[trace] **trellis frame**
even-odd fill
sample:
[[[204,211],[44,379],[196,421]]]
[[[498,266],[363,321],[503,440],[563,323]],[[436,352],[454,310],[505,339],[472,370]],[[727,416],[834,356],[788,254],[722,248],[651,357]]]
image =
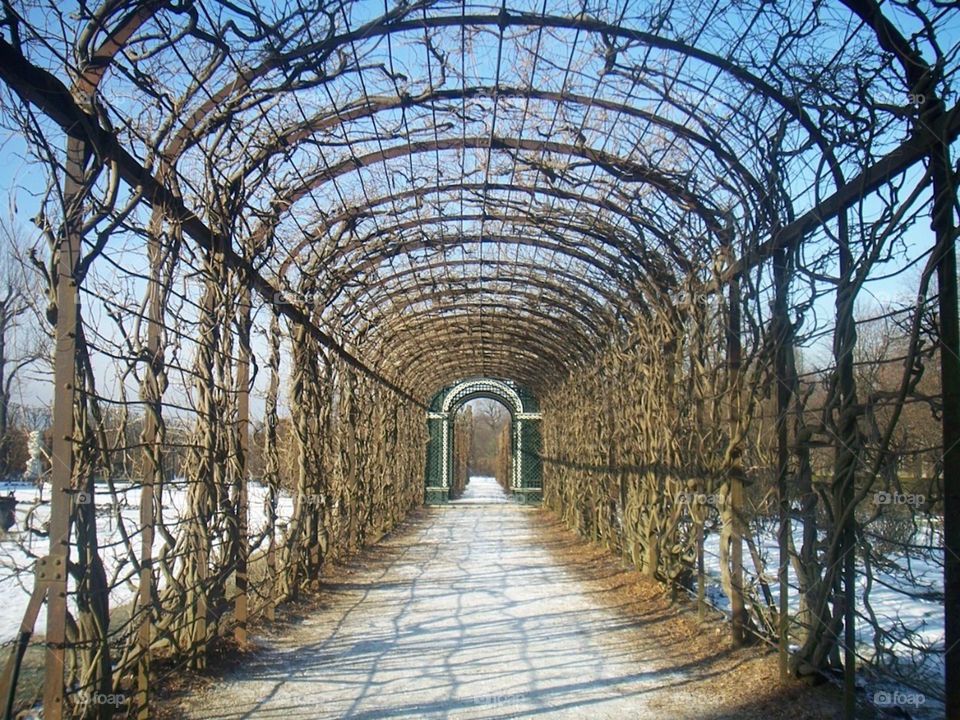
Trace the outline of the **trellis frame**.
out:
[[[331,333],[329,319],[298,302],[277,302],[285,286],[267,277],[228,239],[224,260],[244,284],[347,365],[423,411],[437,382],[475,376],[516,378],[540,394],[588,364],[627,313],[660,311],[679,282],[673,272],[691,267],[681,247],[671,246],[668,225],[659,226],[607,199],[548,185],[546,154],[561,155],[627,182],[641,181],[665,193],[672,202],[689,204],[712,240],[725,238],[728,228],[693,182],[688,188],[628,157],[618,157],[582,143],[498,137],[492,127],[488,135],[414,140],[346,159],[276,191],[277,207],[288,209],[313,191],[361,168],[415,155],[471,149],[513,158],[539,162],[536,180],[518,179],[509,186],[531,200],[515,229],[546,227],[530,246],[535,262],[517,256],[511,268],[498,262],[496,272],[514,285],[496,294],[456,289],[457,280],[484,282],[483,263],[474,272],[460,259],[461,274],[448,284],[435,282],[434,271],[457,267],[454,260],[429,269],[393,268],[359,291],[349,285],[359,275],[340,276],[323,302],[345,316],[343,336]],[[917,122],[897,149],[875,159],[851,179],[845,178],[835,152],[803,106],[745,66],[684,40],[583,15],[569,17],[510,11],[429,15],[430,3],[419,3],[267,61],[270,70],[317,52],[330,56],[337,49],[354,49],[364,38],[388,38],[449,28],[484,28],[496,34],[501,51],[511,30],[574,31],[607,41],[614,67],[630,42],[695,59],[732,76],[766,99],[778,103],[819,148],[834,180],[834,192],[794,221],[760,226],[770,236],[750,247],[718,277],[713,291],[722,296],[764,261],[784,266],[782,253],[794,256],[810,234],[906,169],[928,159],[939,286],[945,500],[946,600],[949,707],[957,714],[960,571],[957,556],[960,540],[956,509],[960,504],[960,416],[954,211],[956,190],[950,168],[950,147],[960,131],[960,113],[943,105],[934,69],[887,19],[879,6],[867,0],[851,0],[843,4],[874,33],[881,48],[903,66],[903,90],[924,101],[908,115]],[[87,65],[80,65],[71,88],[27,58],[13,42],[0,42],[0,73],[11,89],[46,115],[69,136],[64,193],[67,213],[59,241],[54,478],[51,557],[63,559],[69,536],[75,448],[71,442],[75,396],[78,272],[83,211],[69,201],[85,189],[80,181],[91,157],[115,164],[117,174],[206,251],[220,239],[201,208],[189,206],[171,187],[171,176],[143,164],[98,117],[92,102],[100,81],[129,38],[167,7],[149,2],[130,9],[108,4],[94,22],[109,28]],[[500,83],[500,61],[490,87],[434,88],[417,96],[406,94],[336,112],[288,126],[232,179],[243,180],[266,158],[277,157],[326,123],[331,127],[373,118],[389,106],[406,110],[486,98],[496,105],[507,95],[639,115],[720,157],[747,188],[764,186],[718,139],[631,104],[583,94],[508,87]],[[453,222],[480,222],[477,244],[509,242],[511,235],[498,226],[526,205],[512,196],[497,198],[488,173],[471,188],[484,196],[481,214],[457,213]],[[411,231],[427,224],[417,217],[388,225],[377,220],[371,238],[382,232],[377,251],[388,258],[429,248],[429,240]],[[53,587],[48,611],[50,652],[45,702],[54,718],[63,700],[52,679],[62,664],[61,604],[65,585]],[[585,204],[618,217],[633,230],[649,232],[661,242],[660,257],[615,223],[534,208],[533,198],[542,196]],[[339,257],[352,273],[363,268],[351,260],[366,241],[356,236],[328,256],[311,258],[311,271]],[[366,197],[341,215],[345,226],[399,196]],[[289,270],[306,246],[330,231],[337,220],[321,223],[281,264]],[[410,196],[461,192],[471,183],[443,181],[412,190]],[[281,215],[279,211],[251,235],[269,238]],[[568,264],[555,276],[538,266],[558,258]],[[229,87],[203,105],[208,111],[238,88]],[[448,350],[442,356],[423,350],[425,338]],[[362,354],[356,338],[366,333],[377,340]],[[458,337],[479,338],[459,357]],[[425,305],[446,308],[448,315],[419,311]],[[404,357],[416,360],[401,373],[395,368]],[[591,267],[598,275],[577,277],[580,267]],[[776,321],[788,324],[781,304]],[[778,361],[781,382],[788,370]],[[151,567],[145,543],[145,569]]]

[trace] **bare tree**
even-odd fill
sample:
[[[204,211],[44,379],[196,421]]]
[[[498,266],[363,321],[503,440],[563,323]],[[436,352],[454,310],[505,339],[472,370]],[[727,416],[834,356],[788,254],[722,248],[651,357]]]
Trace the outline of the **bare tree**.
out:
[[[29,272],[23,262],[25,243],[19,231],[5,222],[0,224],[3,249],[0,253],[0,478],[17,469],[11,466],[10,453],[15,431],[10,425],[11,396],[15,385],[23,370],[44,356],[42,345],[34,331],[32,298],[28,276]]]
[[[509,415],[503,405],[496,401],[483,399],[475,402],[474,406],[470,461],[471,471],[483,475],[491,475],[495,473],[498,450],[498,441],[502,428],[509,423]]]

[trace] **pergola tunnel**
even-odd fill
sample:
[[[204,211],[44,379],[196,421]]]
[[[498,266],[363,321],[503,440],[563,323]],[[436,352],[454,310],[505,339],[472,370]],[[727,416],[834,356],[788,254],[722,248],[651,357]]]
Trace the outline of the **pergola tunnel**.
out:
[[[495,471],[519,514],[549,513],[702,614],[722,617],[730,645],[770,644],[781,677],[837,678],[849,719],[867,705],[960,719],[960,350],[957,279],[960,12],[939,0],[666,1],[277,0],[105,0],[95,3],[10,0],[0,13],[0,143],[8,159],[0,174],[8,201],[0,253],[0,481],[13,480],[3,509],[1,594],[9,600],[1,694],[6,716],[42,707],[42,718],[150,716],[157,689],[186,667],[200,672],[226,637],[245,646],[252,624],[273,620],[278,606],[319,587],[323,572],[394,531],[410,513],[451,513],[466,481],[464,407],[481,397],[507,409]]]

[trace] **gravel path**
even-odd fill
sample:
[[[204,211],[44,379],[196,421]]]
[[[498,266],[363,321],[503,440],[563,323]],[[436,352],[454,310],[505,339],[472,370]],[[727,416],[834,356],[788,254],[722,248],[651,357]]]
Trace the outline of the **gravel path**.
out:
[[[474,478],[461,501],[416,513],[403,527],[349,564],[322,590],[322,607],[277,636],[256,638],[261,647],[204,690],[180,701],[179,713],[194,718],[493,718],[533,716],[548,718],[648,718],[721,717],[703,710],[724,699],[721,689],[702,686],[729,669],[696,661],[682,646],[698,632],[664,604],[653,603],[654,614],[639,618],[624,612],[615,589],[584,580],[577,565],[558,561],[558,555],[575,553],[580,541],[554,525],[545,534],[537,529],[546,516],[543,511],[506,502],[493,481]],[[622,570],[607,570],[607,577],[621,578]]]

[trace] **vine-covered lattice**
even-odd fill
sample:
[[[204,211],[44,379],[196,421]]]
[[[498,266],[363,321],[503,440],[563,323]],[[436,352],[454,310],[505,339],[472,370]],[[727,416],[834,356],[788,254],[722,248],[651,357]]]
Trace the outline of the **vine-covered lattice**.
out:
[[[958,12],[940,0],[537,2],[202,0],[179,2],[10,0],[0,14],[0,103],[10,205],[37,240],[21,257],[35,278],[37,327],[52,337],[49,493],[31,512],[27,536],[44,536],[45,553],[19,540],[47,616],[44,718],[105,713],[88,698],[125,696],[130,713],[146,718],[158,668],[203,667],[212,644],[226,632],[244,642],[249,621],[317,582],[323,567],[393,528],[411,508],[457,494],[463,461],[450,455],[463,426],[441,416],[476,393],[519,404],[501,442],[497,469],[515,495],[537,501],[651,576],[703,601],[714,557],[734,643],[758,637],[778,644],[782,674],[844,672],[848,715],[853,713],[856,670],[885,673],[960,715],[960,345],[956,308]],[[884,614],[872,600],[884,592],[935,605],[943,632]],[[9,679],[29,638],[13,643]]]

